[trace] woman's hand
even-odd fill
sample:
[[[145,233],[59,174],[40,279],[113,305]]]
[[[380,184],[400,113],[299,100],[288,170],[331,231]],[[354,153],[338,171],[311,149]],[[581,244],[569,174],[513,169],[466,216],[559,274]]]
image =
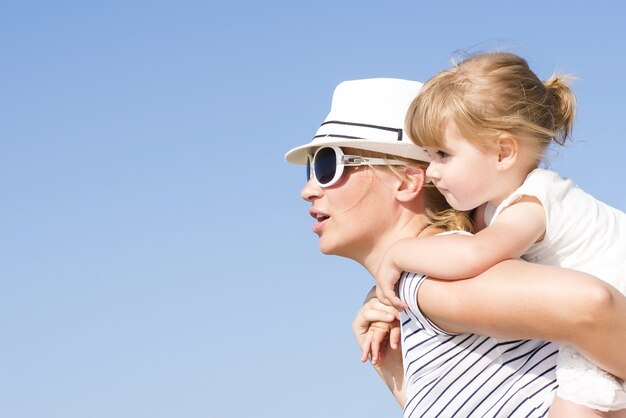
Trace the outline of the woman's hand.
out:
[[[400,334],[399,321],[397,320],[398,312],[393,308],[382,303],[373,296],[373,292],[370,292],[366,301],[357,314],[352,325],[354,335],[362,352],[361,361],[365,362],[370,357],[373,365],[377,365],[384,357],[389,348],[395,350],[399,347],[400,341]]]
[[[371,351],[373,366],[393,394],[400,405],[404,406],[405,401],[404,382],[404,375],[400,345],[400,331],[397,311],[392,307],[385,305],[375,298],[375,288],[371,289],[364,303],[357,313],[352,325],[354,335],[359,346],[362,350],[362,361],[366,361]]]

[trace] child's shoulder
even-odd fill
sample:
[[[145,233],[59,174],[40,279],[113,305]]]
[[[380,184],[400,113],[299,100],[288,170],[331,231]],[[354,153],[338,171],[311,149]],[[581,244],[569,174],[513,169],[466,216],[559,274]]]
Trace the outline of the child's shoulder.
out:
[[[532,180],[541,181],[541,180],[546,181],[557,183],[562,182],[574,183],[574,180],[555,171],[545,168],[535,168],[526,176],[526,181]]]
[[[576,183],[571,179],[551,170],[541,168],[537,168],[530,172],[523,183],[515,194],[519,195],[524,194],[544,193],[558,193],[577,187]]]
[[[552,170],[547,169],[543,168],[535,168],[528,174],[524,183],[531,181],[552,181],[561,180],[564,178],[560,174]]]

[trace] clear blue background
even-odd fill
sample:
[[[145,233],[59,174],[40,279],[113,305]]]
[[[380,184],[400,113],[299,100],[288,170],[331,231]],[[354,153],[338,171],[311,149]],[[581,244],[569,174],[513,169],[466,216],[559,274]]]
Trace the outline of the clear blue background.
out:
[[[369,366],[361,364],[350,330],[351,319],[373,280],[353,261],[319,255],[307,204],[297,196],[305,177],[303,168],[283,163],[284,152],[308,141],[328,112],[334,86],[343,80],[382,76],[423,80],[449,65],[455,50],[505,49],[524,55],[542,79],[556,70],[575,73],[579,108],[574,144],[554,158],[551,166],[612,205],[626,209],[626,139],[625,134],[626,7],[622,2],[522,1],[423,2],[417,1],[223,1],[104,1],[0,1],[0,417],[186,417],[190,418],[400,416],[400,409]]]

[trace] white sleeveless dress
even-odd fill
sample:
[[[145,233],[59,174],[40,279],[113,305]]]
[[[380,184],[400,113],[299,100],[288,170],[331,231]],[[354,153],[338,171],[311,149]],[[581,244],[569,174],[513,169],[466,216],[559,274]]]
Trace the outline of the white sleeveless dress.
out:
[[[626,293],[626,214],[596,199],[579,188],[571,180],[562,178],[556,173],[542,169],[535,169],[527,177],[524,183],[496,208],[488,207],[485,211],[485,221],[487,225],[491,224],[503,210],[523,196],[531,196],[537,198],[543,206],[546,218],[546,229],[544,239],[532,246],[522,258],[530,262],[563,267],[585,272],[593,275]],[[626,408],[626,387],[623,382],[595,366],[570,346],[561,346],[557,367],[558,395],[562,398],[603,411]]]

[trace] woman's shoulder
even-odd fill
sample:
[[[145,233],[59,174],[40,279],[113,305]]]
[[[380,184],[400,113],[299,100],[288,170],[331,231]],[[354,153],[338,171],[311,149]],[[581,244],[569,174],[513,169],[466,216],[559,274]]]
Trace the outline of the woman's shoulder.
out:
[[[432,226],[425,229],[424,230],[419,236],[424,237],[424,236],[445,235],[456,234],[469,235],[473,235],[469,232],[464,230],[448,230],[438,227],[437,227]]]
[[[443,231],[436,234],[437,235],[447,235],[458,234],[471,236],[473,234],[467,231],[461,230],[452,230],[448,231]]]

